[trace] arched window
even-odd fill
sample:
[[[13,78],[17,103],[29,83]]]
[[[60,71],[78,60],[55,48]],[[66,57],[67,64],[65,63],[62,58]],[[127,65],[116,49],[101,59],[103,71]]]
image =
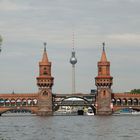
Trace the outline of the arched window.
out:
[[[48,74],[47,71],[43,71],[45,72],[42,74],[47,75]]]
[[[48,92],[46,91],[44,91],[43,94],[43,96],[48,96]]]
[[[103,68],[99,67],[99,71],[101,74],[102,69]]]
[[[103,96],[106,96],[106,91],[104,89],[103,94]]]

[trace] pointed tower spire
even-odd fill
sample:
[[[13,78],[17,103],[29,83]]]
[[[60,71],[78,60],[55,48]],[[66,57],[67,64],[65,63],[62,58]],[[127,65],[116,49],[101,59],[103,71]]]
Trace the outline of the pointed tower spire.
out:
[[[105,51],[105,42],[101,43],[103,44],[103,49],[101,58],[101,62],[107,62],[107,59]]]
[[[46,47],[47,43],[45,41],[44,43],[44,52],[46,52]]]
[[[45,41],[44,43],[44,51],[42,59],[42,62],[48,63],[49,61],[48,60],[48,56],[46,51],[46,47],[47,43]]]
[[[105,50],[105,43],[103,43],[103,47],[101,59],[98,63],[98,74],[95,78],[95,84],[97,87],[97,93],[96,100],[97,106],[96,111],[97,115],[111,115],[112,113],[112,108],[110,106],[111,102],[111,98],[112,92],[111,87],[113,83],[113,78],[110,74],[110,63],[111,62],[107,61]]]
[[[45,88],[46,88],[46,87],[51,89],[53,85],[53,79],[54,79],[51,75],[51,61],[50,63],[47,55],[46,46],[46,41],[44,44],[44,50],[42,59],[39,63],[39,76],[37,78],[37,85],[38,85],[40,89]]]

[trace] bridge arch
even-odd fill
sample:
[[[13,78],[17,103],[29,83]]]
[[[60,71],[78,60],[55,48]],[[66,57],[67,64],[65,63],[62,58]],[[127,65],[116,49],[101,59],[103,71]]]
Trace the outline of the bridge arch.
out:
[[[81,99],[85,101],[86,103],[90,103],[89,102],[86,98],[78,96],[67,96],[69,97],[62,98],[61,102],[68,99],[73,98]]]
[[[10,106],[10,104],[11,104],[9,99],[5,99],[5,106]]]
[[[135,107],[131,106],[133,107],[125,106],[120,106],[118,107],[114,107],[113,112],[114,110],[114,113],[118,111],[120,111],[126,109],[131,110],[140,111],[140,107]]]
[[[24,97],[22,100],[22,106],[26,106],[27,105],[27,101]]]
[[[0,115],[5,113],[9,111],[13,111],[18,112],[24,111],[33,112],[29,109],[21,109],[23,110],[12,108],[8,108],[10,109],[6,109],[1,112],[0,111]]]
[[[19,97],[16,101],[16,106],[21,106],[21,104],[22,102],[20,98]]]
[[[122,100],[122,105],[127,105],[127,100],[128,99],[124,98]]]
[[[2,97],[0,100],[0,106],[4,106],[5,105],[5,101]]]
[[[4,108],[1,110],[0,111],[0,116],[5,113],[9,111],[18,112],[26,112],[26,111],[31,113],[32,114],[37,114],[38,110],[38,108],[32,108],[24,107],[20,108],[17,107],[13,108]]]
[[[134,100],[133,98],[133,105],[139,105],[139,101],[136,97]]]
[[[116,101],[116,105],[121,105],[122,101],[119,97]]]
[[[15,99],[11,99],[10,103],[11,101],[11,106],[16,106],[16,100]]]

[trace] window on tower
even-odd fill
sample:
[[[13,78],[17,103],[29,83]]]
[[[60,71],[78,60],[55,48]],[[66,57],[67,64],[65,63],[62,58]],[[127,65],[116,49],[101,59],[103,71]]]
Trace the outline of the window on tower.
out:
[[[45,72],[42,74],[47,75],[47,71],[43,71]]]
[[[103,96],[106,96],[106,91],[104,89],[103,94]]]
[[[49,74],[47,72],[47,68],[45,67],[44,66],[44,70],[43,74],[45,75]]]
[[[43,96],[48,96],[48,92],[46,91],[44,91],[43,94]]]
[[[99,68],[99,72],[103,71],[102,70],[100,66]]]

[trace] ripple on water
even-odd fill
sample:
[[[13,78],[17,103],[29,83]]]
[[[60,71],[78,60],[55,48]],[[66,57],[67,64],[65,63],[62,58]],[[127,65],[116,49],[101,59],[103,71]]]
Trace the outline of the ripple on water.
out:
[[[44,117],[20,116],[14,116],[10,117],[1,117],[0,120],[0,140],[53,140],[90,140],[88,139],[97,140],[136,140],[140,139],[139,128],[139,116],[134,118],[135,117],[129,118],[132,116],[126,117],[100,117],[96,116],[92,117],[84,116],[62,116]]]

